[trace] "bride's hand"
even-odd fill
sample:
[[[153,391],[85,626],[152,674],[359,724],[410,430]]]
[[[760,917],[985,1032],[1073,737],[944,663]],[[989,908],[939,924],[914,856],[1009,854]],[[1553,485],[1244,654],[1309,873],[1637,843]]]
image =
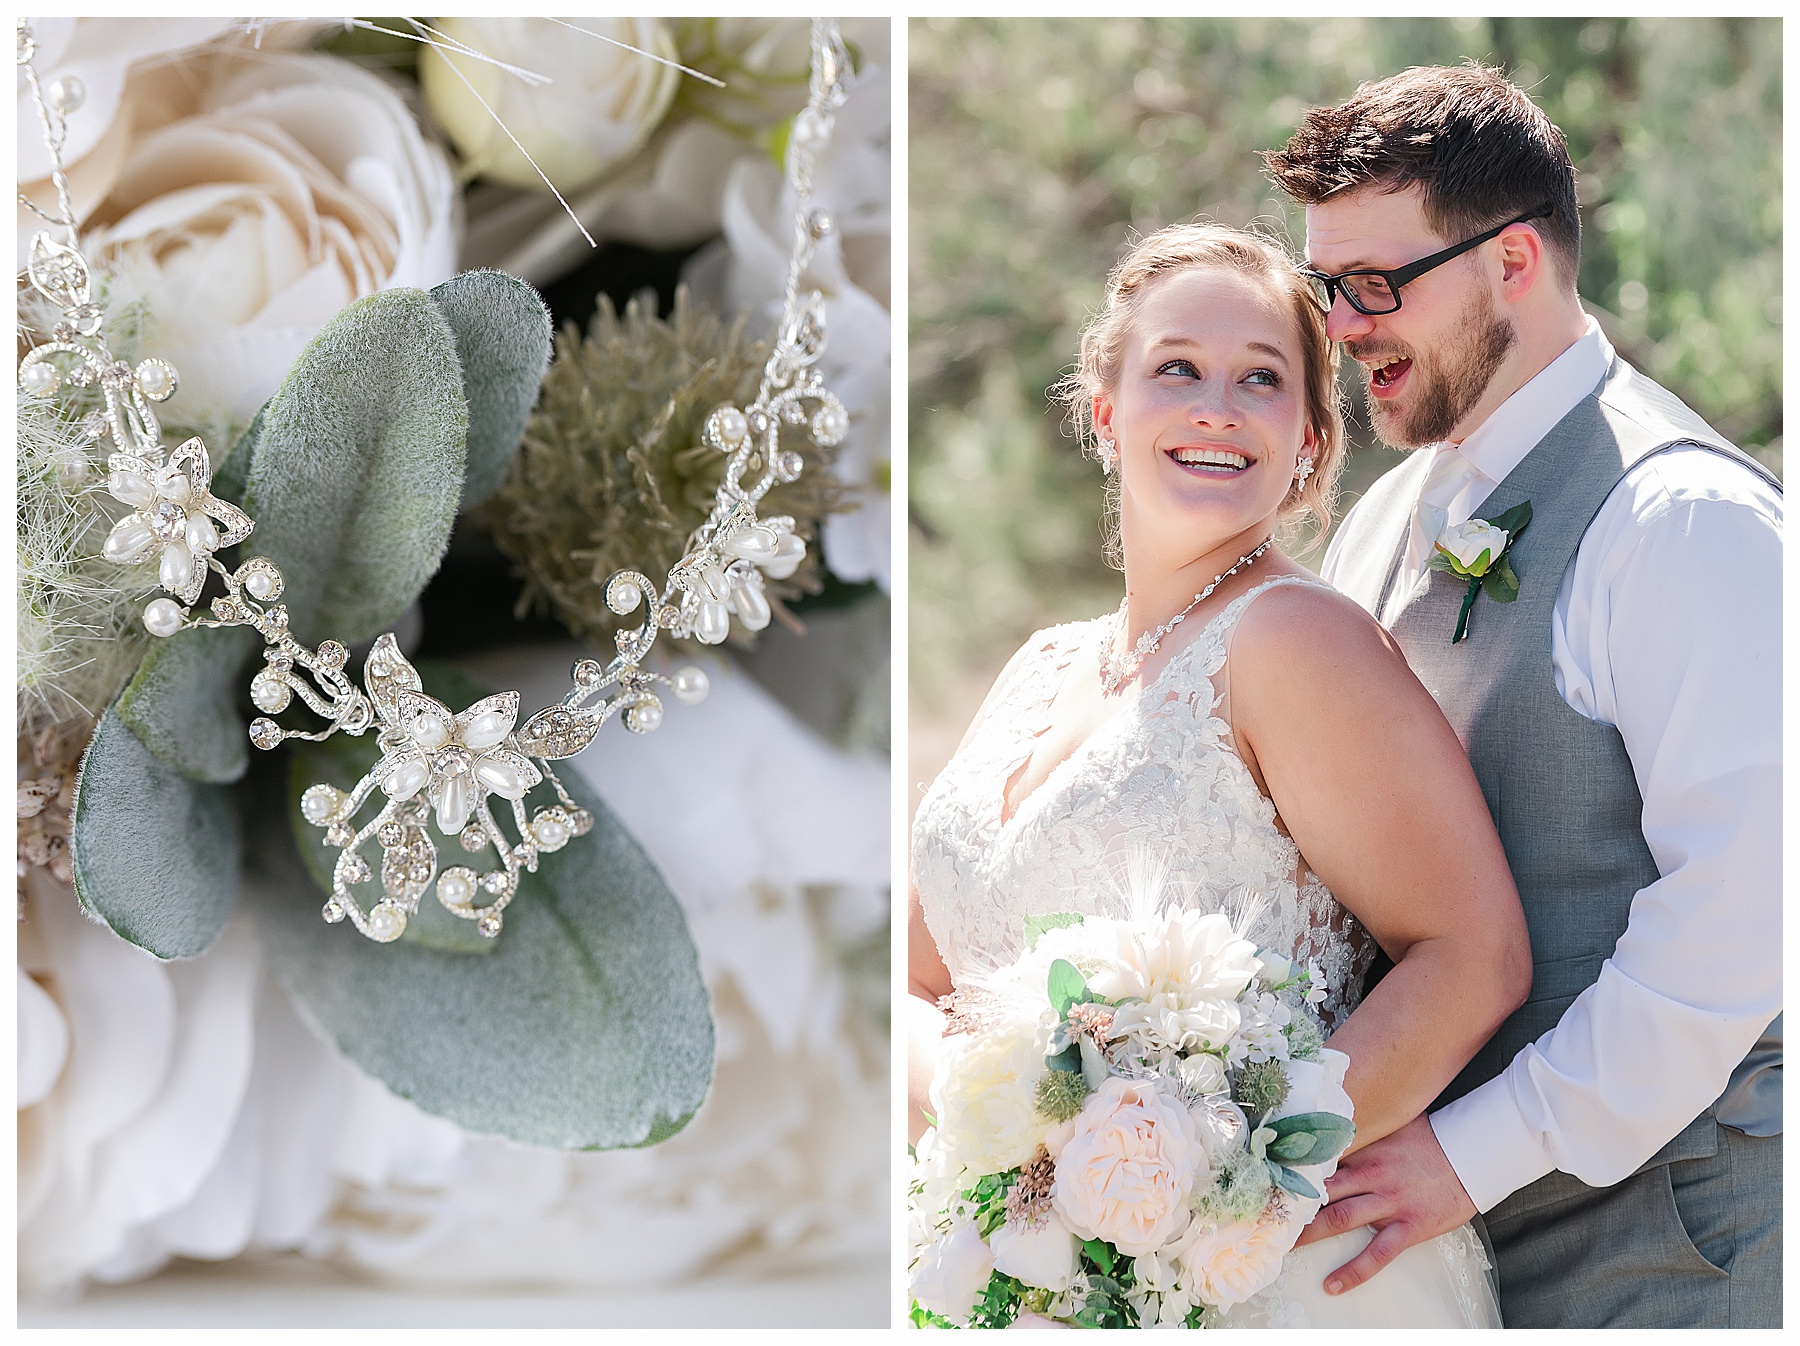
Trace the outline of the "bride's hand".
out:
[[[1456,1229],[1473,1218],[1477,1211],[1440,1147],[1427,1119],[1422,1116],[1343,1160],[1326,1185],[1328,1202],[1300,1235],[1299,1246],[1365,1226],[1374,1227],[1374,1239],[1351,1260],[1327,1275],[1325,1289],[1335,1295],[1366,1282],[1407,1248]]]

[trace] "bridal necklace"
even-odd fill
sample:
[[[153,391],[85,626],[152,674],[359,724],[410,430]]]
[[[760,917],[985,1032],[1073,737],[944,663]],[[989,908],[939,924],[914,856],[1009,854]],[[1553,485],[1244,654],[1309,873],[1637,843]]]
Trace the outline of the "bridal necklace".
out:
[[[1116,632],[1108,639],[1099,656],[1099,674],[1103,695],[1115,695],[1139,670],[1144,662],[1159,646],[1162,640],[1202,602],[1213,594],[1225,579],[1252,563],[1272,546],[1272,536],[1218,575],[1198,593],[1186,607],[1156,628],[1143,634],[1131,650],[1115,663],[1112,650],[1125,638],[1128,597],[1122,600],[1116,614]]]
[[[102,554],[123,566],[158,560],[159,596],[143,610],[147,630],[165,639],[188,629],[250,626],[265,638],[264,665],[251,680],[250,698],[262,714],[248,726],[255,747],[376,731],[382,755],[350,791],[318,783],[302,795],[301,812],[339,852],[323,915],[383,944],[399,938],[434,879],[439,904],[493,938],[521,874],[592,827],[593,817],[572,800],[548,763],[580,753],[615,714],[632,733],[650,733],[664,718],[659,686],[690,705],[707,695],[706,674],[691,666],[667,675],[644,666],[660,633],[716,645],[727,638],[733,616],[748,630],[762,629],[771,617],[762,580],[792,574],[807,550],[791,516],[759,518],[757,506],[774,484],[797,479],[804,460],[779,442],[782,427],[802,428],[822,447],[836,446],[848,432],[848,415],[815,368],[826,344],[822,296],[799,285],[816,245],[835,229],[829,213],[812,206],[813,172],[849,90],[849,56],[832,20],[812,20],[810,98],[791,126],[784,167],[797,206],[778,335],[751,403],[714,409],[704,426],[702,443],[728,460],[711,512],[660,586],[636,569],[611,575],[603,595],[614,614],[645,611],[641,626],[616,632],[614,658],[576,662],[569,693],[516,729],[520,697],[514,690],[483,698],[459,713],[423,692],[420,678],[389,632],[373,642],[359,689],[345,671],[349,650],[330,639],[309,650],[289,634],[281,571],[266,557],[251,557],[228,569],[216,555],[252,535],[254,520],[210,491],[213,473],[206,445],[196,436],[167,451],[153,406],[176,392],[176,370],[158,357],[133,365],[117,360],[106,344],[61,158],[66,116],[82,101],[79,84],[65,80],[40,88],[29,28],[19,23],[18,54],[50,152],[59,215],[37,212],[65,231],[66,243],[41,230],[31,239],[27,278],[63,315],[50,340],[34,346],[19,363],[18,387],[26,396],[49,397],[62,386],[100,387],[106,404],[82,425],[91,440],[111,439],[107,490],[132,510],[109,533]],[[483,873],[463,864],[440,870],[431,825],[475,858],[492,846],[500,865]],[[274,720],[296,697],[327,723],[322,730],[285,729]],[[380,846],[379,894],[365,907],[357,892],[377,878],[362,850],[373,838]],[[220,575],[227,593],[210,600],[210,618],[194,612],[209,573]],[[523,799],[546,780],[559,800],[528,817]],[[495,795],[509,804],[518,842],[499,829],[488,801]],[[359,826],[356,816],[377,792],[380,808]]]

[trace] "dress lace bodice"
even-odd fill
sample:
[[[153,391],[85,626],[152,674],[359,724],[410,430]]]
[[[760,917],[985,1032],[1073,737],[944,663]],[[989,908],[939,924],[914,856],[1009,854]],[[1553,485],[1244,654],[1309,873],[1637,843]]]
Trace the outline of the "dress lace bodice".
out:
[[[1128,914],[1134,873],[1164,871],[1168,899],[1231,915],[1249,939],[1287,956],[1321,964],[1331,991],[1321,1010],[1328,1030],[1336,1027],[1355,1005],[1375,949],[1370,937],[1309,869],[1234,746],[1215,683],[1226,663],[1231,633],[1248,605],[1273,586],[1317,582],[1291,575],[1264,582],[1229,603],[1128,703],[1055,768],[1009,819],[1003,816],[1006,785],[1029,757],[1074,654],[1111,637],[1112,617],[1065,625],[1036,634],[991,696],[980,725],[927,792],[914,821],[912,848],[914,879],[928,925],[956,985],[1023,954],[1025,917],[1058,912],[1121,916]]]

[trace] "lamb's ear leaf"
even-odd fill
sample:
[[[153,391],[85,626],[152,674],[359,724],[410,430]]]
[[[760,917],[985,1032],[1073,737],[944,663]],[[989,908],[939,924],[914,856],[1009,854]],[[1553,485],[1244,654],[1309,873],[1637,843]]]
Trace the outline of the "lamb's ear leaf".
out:
[[[222,459],[215,459],[211,492],[219,498],[241,507],[251,459],[262,430],[267,405],[266,402]]]
[[[238,820],[230,797],[222,786],[191,780],[161,763],[111,708],[102,717],[81,761],[72,813],[71,848],[75,888],[83,909],[121,936],[161,959],[189,958],[204,952],[223,930],[235,903],[239,866]]]
[[[422,290],[392,288],[366,297],[341,310],[314,338],[264,409],[248,472],[244,507],[257,524],[244,553],[269,557],[283,573],[291,631],[308,646],[328,637],[352,646],[393,624],[433,575],[446,548],[462,487],[468,417],[454,333],[437,303]]]
[[[310,1019],[358,1066],[425,1110],[471,1129],[538,1146],[605,1149],[657,1143],[683,1127],[706,1095],[713,1067],[713,1023],[696,951],[675,898],[642,848],[574,772],[564,778],[572,797],[596,818],[591,832],[541,860],[537,875],[525,875],[493,947],[477,957],[404,940],[378,946],[346,924],[328,925],[320,917],[326,894],[310,877],[278,800],[257,810],[247,886],[278,977]],[[284,793],[290,806],[311,783],[353,784],[344,761],[311,744],[298,746]],[[427,691],[452,705],[467,705],[484,693],[452,670],[425,663],[420,669]]]
[[[244,691],[243,670],[252,649],[261,642],[257,633],[246,628],[198,628],[177,633],[153,646],[115,703],[117,715],[162,764],[193,780],[218,783],[237,781],[244,774],[248,758],[248,739],[239,704]]]
[[[529,284],[502,271],[484,270],[459,274],[430,291],[453,331],[463,374],[463,390],[469,409],[466,468],[459,507],[465,511],[483,502],[501,487],[538,395],[551,355],[551,316],[542,299]]]

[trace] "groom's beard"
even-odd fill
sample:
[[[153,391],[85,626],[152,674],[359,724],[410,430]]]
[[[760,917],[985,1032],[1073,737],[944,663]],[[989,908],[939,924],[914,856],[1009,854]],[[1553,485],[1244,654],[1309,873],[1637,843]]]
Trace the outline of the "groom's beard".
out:
[[[1446,440],[1483,395],[1518,337],[1510,324],[1496,315],[1491,292],[1477,289],[1456,328],[1460,335],[1441,349],[1430,354],[1349,343],[1349,354],[1358,359],[1394,354],[1410,355],[1413,361],[1410,407],[1404,408],[1370,395],[1365,381],[1365,393],[1373,429],[1384,442],[1398,448],[1413,448]]]

